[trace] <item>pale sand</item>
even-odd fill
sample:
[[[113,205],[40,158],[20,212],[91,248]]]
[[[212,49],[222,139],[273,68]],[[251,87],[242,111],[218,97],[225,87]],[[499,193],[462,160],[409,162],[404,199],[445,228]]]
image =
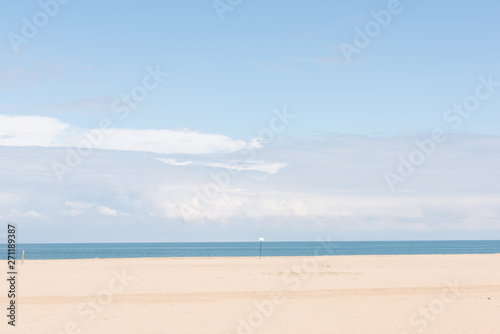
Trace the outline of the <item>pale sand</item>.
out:
[[[353,334],[358,333],[439,333],[500,334],[500,254],[490,255],[439,255],[307,257],[231,258],[171,258],[26,261],[19,269],[17,324],[15,329],[6,325],[7,285],[4,279],[0,286],[0,299],[3,311],[0,333],[24,333],[35,334],[58,333],[174,333],[258,333],[262,334],[327,333]],[[271,291],[282,291],[281,299],[262,315],[253,302],[271,305]],[[119,283],[112,273],[123,271],[135,279]],[[254,327],[238,328],[243,320],[249,318]],[[100,311],[89,311],[92,301]]]

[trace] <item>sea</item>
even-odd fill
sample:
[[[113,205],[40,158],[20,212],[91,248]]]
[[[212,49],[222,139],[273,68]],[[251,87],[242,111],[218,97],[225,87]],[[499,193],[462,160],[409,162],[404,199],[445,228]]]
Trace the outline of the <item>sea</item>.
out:
[[[500,253],[500,240],[484,240],[480,241],[332,241],[302,242],[263,242],[261,247],[261,242],[193,242],[161,243],[76,243],[16,244],[16,259],[21,259],[23,249],[25,254],[25,259],[82,259],[105,258],[135,258],[158,257],[255,257],[260,255],[264,257],[275,256],[357,255],[401,255],[424,254],[487,254]],[[0,253],[0,258],[7,259],[7,245],[4,244]]]

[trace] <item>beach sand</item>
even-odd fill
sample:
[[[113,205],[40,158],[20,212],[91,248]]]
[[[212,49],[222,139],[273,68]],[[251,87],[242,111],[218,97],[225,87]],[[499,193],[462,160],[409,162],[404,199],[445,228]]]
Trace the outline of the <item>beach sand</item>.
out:
[[[324,257],[213,258],[159,258],[125,259],[59,260],[26,260],[22,266],[18,262],[16,328],[7,325],[8,286],[5,278],[0,285],[0,300],[3,311],[0,333],[58,334],[67,333],[104,333],[108,334],[149,333],[229,333],[289,334],[298,333],[340,333],[344,334],[367,333],[401,334],[406,333],[500,334],[500,254],[489,255],[332,256]]]

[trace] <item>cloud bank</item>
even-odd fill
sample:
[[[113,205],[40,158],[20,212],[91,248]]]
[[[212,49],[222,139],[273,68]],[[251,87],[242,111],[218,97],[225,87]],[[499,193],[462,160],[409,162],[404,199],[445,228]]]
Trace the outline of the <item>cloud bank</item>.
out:
[[[58,183],[50,164],[65,157],[66,149],[50,147],[0,147],[0,217],[22,224],[26,242],[111,241],[191,241],[246,240],[250,236],[266,235],[276,240],[314,239],[318,235],[348,236],[352,238],[378,239],[447,238],[500,238],[500,136],[453,135],[395,192],[391,192],[384,178],[384,172],[397,166],[398,156],[413,151],[415,136],[374,137],[334,134],[326,134],[321,136],[281,139],[275,144],[256,150],[254,159],[243,159],[239,151],[214,154],[162,154],[127,151],[96,150],[62,183]],[[64,129],[58,122],[52,123],[53,127]]]

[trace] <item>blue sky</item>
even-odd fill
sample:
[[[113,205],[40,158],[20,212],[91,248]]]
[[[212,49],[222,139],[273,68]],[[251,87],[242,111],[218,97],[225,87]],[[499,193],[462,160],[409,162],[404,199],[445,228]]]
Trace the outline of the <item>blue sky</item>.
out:
[[[222,21],[211,1],[144,1],[140,3],[73,1],[64,4],[53,1],[10,2],[0,14],[0,138],[0,218],[24,225],[25,242],[100,241],[185,241],[253,240],[261,234],[276,240],[314,239],[328,234],[333,239],[499,238],[500,232],[498,181],[500,121],[500,88],[484,86],[484,81],[500,82],[498,2],[485,0],[473,2],[383,1],[233,1],[234,10],[224,12]],[[66,166],[68,157],[91,130],[97,131],[103,119],[108,119],[116,130],[106,135],[61,180],[54,168]],[[408,159],[417,148],[415,140],[426,141],[438,127],[448,135],[408,177],[399,175],[400,156]],[[344,42],[355,46],[356,32],[377,24],[373,13],[390,13],[390,20],[369,38],[369,44],[347,60],[340,46]],[[179,208],[199,205],[197,191],[214,182],[211,175],[236,171],[204,208],[189,213]],[[455,127],[443,117],[454,104],[470,102],[478,86],[487,97]],[[122,96],[138,90],[145,80],[154,87],[126,117],[116,111]],[[32,36],[24,36],[26,20],[32,23],[45,6],[54,13]],[[277,114],[294,115],[273,132],[273,140],[262,140]],[[401,177],[394,188],[387,180],[387,171]],[[19,50],[12,41],[14,34],[25,41]],[[150,72],[169,73],[156,83]],[[136,233],[145,223],[154,233]],[[98,237],[88,231],[103,230]]]

